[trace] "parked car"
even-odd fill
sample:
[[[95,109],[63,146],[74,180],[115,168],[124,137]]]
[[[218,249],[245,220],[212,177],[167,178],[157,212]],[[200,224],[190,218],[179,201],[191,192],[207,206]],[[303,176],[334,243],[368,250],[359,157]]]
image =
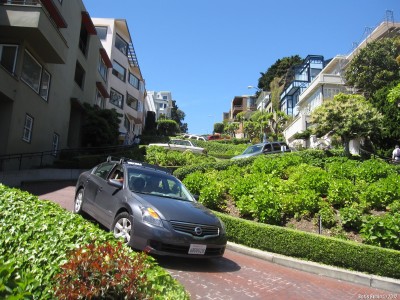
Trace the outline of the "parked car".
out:
[[[167,143],[153,143],[148,145],[151,146],[156,146],[161,147],[172,150],[181,151],[185,151],[187,150],[191,151],[195,153],[206,154],[206,150],[203,148],[195,146],[191,141],[182,139],[172,139]]]
[[[222,256],[225,250],[227,239],[223,223],[212,212],[196,201],[194,197],[180,181],[163,168],[156,166],[126,159],[114,160],[108,158],[106,162],[100,164],[88,171],[82,173],[77,181],[75,193],[74,212],[80,214],[85,212],[114,233],[115,238],[121,238],[132,248],[159,255],[208,258]]]
[[[241,154],[231,158],[234,159],[240,159],[263,154],[272,154],[286,152],[291,152],[291,150],[287,144],[283,142],[267,142],[265,143],[261,143],[249,146],[249,147],[245,149],[245,151]]]
[[[183,138],[197,140],[207,141],[207,140],[204,136],[191,134],[185,134],[184,133]]]

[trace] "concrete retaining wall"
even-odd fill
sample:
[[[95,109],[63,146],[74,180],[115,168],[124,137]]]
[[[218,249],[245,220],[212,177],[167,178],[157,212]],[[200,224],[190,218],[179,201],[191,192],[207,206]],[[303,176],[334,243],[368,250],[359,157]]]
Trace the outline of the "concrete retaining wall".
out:
[[[77,169],[34,169],[32,170],[8,171],[0,172],[0,183],[12,187],[21,187],[22,182],[35,181],[63,180],[77,180],[80,174],[87,170]]]

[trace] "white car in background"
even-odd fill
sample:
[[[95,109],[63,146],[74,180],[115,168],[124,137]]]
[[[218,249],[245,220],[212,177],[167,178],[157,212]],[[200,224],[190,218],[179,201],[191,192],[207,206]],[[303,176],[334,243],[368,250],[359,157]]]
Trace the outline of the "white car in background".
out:
[[[164,147],[162,148],[178,151],[185,151],[187,150],[193,152],[193,153],[206,154],[206,150],[203,148],[195,146],[191,141],[182,139],[172,139],[167,143],[155,143],[149,144],[149,146],[153,146]]]

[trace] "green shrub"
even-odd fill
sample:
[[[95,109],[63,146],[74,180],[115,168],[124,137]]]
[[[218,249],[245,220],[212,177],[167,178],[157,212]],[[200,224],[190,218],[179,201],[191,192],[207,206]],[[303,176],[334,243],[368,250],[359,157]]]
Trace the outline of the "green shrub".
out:
[[[184,183],[184,184],[192,194],[196,195],[200,195],[200,191],[210,182],[205,174],[198,171],[195,172],[190,174],[184,178],[182,182]]]
[[[388,213],[392,214],[399,213],[400,215],[400,200],[396,200],[394,201],[387,207]]]
[[[350,160],[346,157],[331,157],[333,158],[328,158],[326,159],[325,168],[327,172],[328,172],[332,179],[346,179],[350,180],[354,182],[354,181],[356,174],[355,170],[356,171],[360,164],[360,162],[355,160]]]
[[[352,230],[357,232],[361,229],[363,213],[363,209],[355,205],[353,205],[353,206],[341,208],[339,212],[340,214],[340,219],[343,227],[348,230]]]
[[[360,196],[366,202],[369,207],[374,208],[379,210],[384,209],[394,201],[400,199],[400,177],[396,174],[392,174],[385,178],[381,178],[375,182],[371,182],[362,193]]]
[[[375,182],[382,178],[386,178],[390,175],[397,174],[394,167],[382,160],[378,159],[371,159],[365,161],[359,165],[355,172],[358,180],[363,180],[369,183]]]
[[[298,220],[304,217],[310,217],[318,211],[320,198],[318,194],[313,190],[305,188],[306,189],[301,189],[293,193],[289,193],[283,194],[281,199],[282,203],[282,210],[286,218],[294,217]]]
[[[295,230],[281,227],[264,224],[236,218],[216,212],[225,225],[229,241],[250,247],[275,253],[307,260],[334,266],[377,275],[400,279],[400,251],[371,246],[358,243]]]
[[[145,270],[150,267],[144,252],[133,257],[119,241],[115,246],[108,243],[96,245],[97,244],[91,244],[72,250],[67,256],[68,262],[61,266],[61,272],[55,276],[54,295],[60,299],[66,299],[70,298],[77,299],[141,299],[147,297],[142,288],[146,285],[147,278]]]
[[[33,299],[33,294],[28,291],[37,289],[38,282],[32,277],[28,274],[19,272],[18,268],[11,262],[6,263],[0,263],[0,299]]]
[[[78,215],[69,212],[53,202],[42,200],[26,192],[0,185],[0,263],[8,262],[12,264],[18,278],[34,278],[34,282],[26,283],[26,292],[31,293],[35,299],[45,299],[52,298],[52,290],[55,285],[54,276],[60,272],[60,266],[68,261],[67,253],[86,244],[90,244],[94,240],[99,244],[111,243],[116,245],[117,241],[112,234],[101,229],[96,225],[89,222]],[[150,298],[159,299],[189,299],[182,287],[164,270],[156,265],[152,258],[148,258],[148,268],[143,275],[147,274],[147,283],[144,291]],[[133,258],[136,252],[130,251]]]
[[[342,179],[331,179],[327,193],[327,201],[335,207],[343,207],[354,202],[358,200],[357,198],[357,194],[355,190],[355,186],[353,184],[349,179],[344,178]]]
[[[313,190],[321,196],[327,195],[330,179],[326,171],[320,168],[314,166],[308,165],[303,163],[298,166],[291,168],[296,170],[289,175],[289,185],[293,186],[294,189],[297,185],[298,190],[306,187],[309,189]]]
[[[319,205],[320,205],[320,208],[318,213],[317,216],[321,218],[322,226],[326,228],[331,228],[336,225],[337,221],[335,212],[333,208],[327,203],[323,201],[321,201]]]
[[[379,216],[368,216],[365,222],[362,224],[360,232],[363,238],[365,243],[377,246],[399,250],[400,250],[400,214],[395,213],[393,214],[387,214]]]
[[[225,202],[223,196],[223,190],[222,185],[215,180],[211,180],[209,184],[203,187],[200,192],[199,202],[211,209],[217,210],[221,211],[224,207]]]

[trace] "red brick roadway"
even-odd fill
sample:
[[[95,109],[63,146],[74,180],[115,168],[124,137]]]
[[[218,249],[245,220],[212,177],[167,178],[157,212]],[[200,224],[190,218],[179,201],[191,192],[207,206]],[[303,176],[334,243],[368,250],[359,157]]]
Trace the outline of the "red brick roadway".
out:
[[[244,300],[273,299],[383,299],[400,299],[400,292],[390,292],[313,274],[293,269],[232,251],[226,250],[224,257],[219,259],[201,260],[173,258],[167,257],[157,257],[158,263],[183,285],[191,295],[191,299],[225,300],[232,299]],[[66,209],[72,211],[74,195],[74,182],[58,182],[47,182],[25,183],[22,188],[43,199],[47,199],[58,203]]]

